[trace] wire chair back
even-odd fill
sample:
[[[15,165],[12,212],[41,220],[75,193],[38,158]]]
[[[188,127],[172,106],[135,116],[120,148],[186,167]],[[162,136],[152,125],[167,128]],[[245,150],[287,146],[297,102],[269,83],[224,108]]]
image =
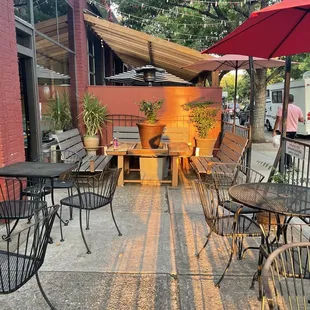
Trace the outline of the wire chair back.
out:
[[[32,278],[43,264],[46,252],[48,242],[58,206],[47,208],[45,206],[41,208],[37,208],[34,214],[35,221],[32,225],[27,227],[27,228],[10,235],[10,238],[0,242],[0,294],[7,294],[15,291],[25,284],[28,280]]]
[[[262,274],[263,290],[262,308],[265,309],[268,303],[269,309],[309,309],[310,289],[310,242],[299,242],[284,245],[273,252],[268,258],[263,268]]]
[[[72,201],[73,205],[79,205],[83,209],[95,209],[111,203],[116,189],[117,183],[121,170],[121,168],[117,168],[113,169],[108,169],[104,170],[100,173],[96,173],[77,180],[77,187],[78,195],[71,198],[75,200],[79,198],[79,201]]]
[[[10,220],[15,219],[23,219],[31,217],[33,215],[35,208],[41,205],[39,201],[41,197],[41,194],[44,189],[45,180],[41,179],[32,179],[31,181],[24,178],[14,178],[4,177],[0,179],[0,219],[6,219]],[[24,195],[26,187],[29,196]]]
[[[235,164],[228,164],[217,164],[213,165],[211,169],[213,178],[217,189],[218,190],[219,198],[221,202],[226,201],[230,199],[228,192],[229,188],[234,185],[248,183],[259,183],[264,179],[264,175],[263,175],[255,170],[243,165]]]

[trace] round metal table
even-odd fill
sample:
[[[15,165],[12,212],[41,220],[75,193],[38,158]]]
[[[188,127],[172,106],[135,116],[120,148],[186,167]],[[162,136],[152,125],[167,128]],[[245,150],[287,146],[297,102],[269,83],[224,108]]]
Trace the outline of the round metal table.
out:
[[[229,190],[229,194],[232,199],[244,205],[263,211],[284,215],[289,217],[293,216],[304,217],[310,217],[310,188],[294,185],[279,183],[249,183],[232,186]]]

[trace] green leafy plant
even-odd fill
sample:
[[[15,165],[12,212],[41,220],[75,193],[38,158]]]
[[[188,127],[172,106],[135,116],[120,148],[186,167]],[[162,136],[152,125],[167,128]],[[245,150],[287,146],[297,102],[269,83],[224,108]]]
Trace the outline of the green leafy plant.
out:
[[[99,132],[102,137],[102,127],[106,127],[107,118],[108,114],[106,105],[102,105],[100,100],[94,95],[86,92],[83,97],[83,110],[78,117],[83,117],[83,121],[86,128],[85,136],[96,136]]]
[[[300,171],[298,168],[294,167],[284,173],[282,173],[271,164],[265,162],[259,161],[256,162],[258,163],[269,170],[273,173],[271,180],[271,182],[277,183],[281,183],[297,185],[302,183],[306,181],[306,179],[302,178],[299,179],[298,176]]]
[[[189,111],[189,121],[194,124],[197,130],[199,138],[203,139],[207,138],[210,129],[214,128],[216,121],[216,116],[219,110],[219,108],[210,107],[211,104],[214,104],[214,102],[206,101],[201,98],[197,100],[187,103],[182,106],[185,111]]]
[[[143,100],[137,103],[141,112],[143,112],[146,118],[146,122],[153,124],[157,122],[157,115],[158,111],[162,108],[164,101],[164,100],[149,101]]]
[[[60,95],[59,95],[57,91],[55,98],[51,98],[48,103],[48,113],[50,118],[52,122],[51,125],[53,130],[61,130],[70,128],[72,124],[72,118],[71,114],[70,105],[69,95],[66,91]]]

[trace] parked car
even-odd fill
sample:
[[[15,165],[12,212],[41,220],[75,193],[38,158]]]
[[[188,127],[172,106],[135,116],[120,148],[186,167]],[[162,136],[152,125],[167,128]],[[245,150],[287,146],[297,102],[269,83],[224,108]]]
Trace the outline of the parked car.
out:
[[[226,106],[226,108],[224,112],[225,113],[229,115],[231,119],[232,117],[233,119],[234,113],[234,103],[228,103]],[[236,105],[236,116],[237,116],[240,110],[240,107],[238,103]]]

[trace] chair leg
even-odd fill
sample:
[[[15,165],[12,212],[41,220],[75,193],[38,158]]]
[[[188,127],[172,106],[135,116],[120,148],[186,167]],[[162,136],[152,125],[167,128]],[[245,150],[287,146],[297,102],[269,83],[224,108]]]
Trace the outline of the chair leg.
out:
[[[201,249],[199,249],[201,250],[194,255],[198,258],[199,258],[201,252],[207,245],[210,239],[212,232],[211,230],[210,233],[207,235],[207,239],[205,243]]]
[[[17,219],[14,224],[12,228],[9,227],[11,227],[10,224],[10,220],[6,220],[6,227],[7,235],[2,235],[2,239],[6,241],[11,241],[10,236],[12,232],[13,232],[17,225],[19,221],[19,219]]]
[[[243,252],[243,243],[244,237],[238,237],[236,241],[237,243],[237,251],[238,255],[237,256],[238,260],[242,260]]]
[[[87,254],[91,254],[91,252],[88,246],[83,232],[82,221],[82,210],[80,207],[80,229],[82,237],[83,240],[87,250]]]
[[[90,229],[89,225],[90,217],[90,210],[86,210],[86,230],[89,230]]]
[[[73,220],[73,207],[70,207],[69,211],[70,209],[70,220]]]
[[[41,283],[39,279],[39,278],[37,271],[35,274],[36,278],[40,291],[48,305],[49,305],[50,309],[55,310],[56,310],[56,309],[49,300],[42,287]]]
[[[258,265],[258,266],[257,270],[254,275],[252,279],[252,280],[251,284],[250,289],[254,289],[255,283],[255,281],[258,281],[259,291],[258,299],[261,300],[262,296],[262,284],[261,275],[263,263],[264,257],[260,250],[259,252]]]
[[[220,288],[220,284],[224,277],[226,273],[229,268],[232,261],[233,255],[235,251],[236,241],[237,240],[233,238],[232,242],[232,246],[230,255],[229,260],[226,266],[222,275],[215,285],[216,287]]]
[[[73,207],[69,207],[69,209],[70,215],[69,220],[73,220]],[[72,188],[69,188],[67,189],[68,193],[68,197],[73,196],[73,192]]]
[[[60,222],[59,220],[60,226],[60,233],[61,237],[60,242],[63,242],[64,240],[63,236],[62,223],[62,218],[61,220],[62,214],[62,206],[61,204],[59,210],[60,214],[59,216]]]
[[[119,229],[115,219],[112,206],[112,202],[111,201],[110,206],[111,214],[115,225],[117,229],[119,237],[120,236],[122,236],[122,234]]]

